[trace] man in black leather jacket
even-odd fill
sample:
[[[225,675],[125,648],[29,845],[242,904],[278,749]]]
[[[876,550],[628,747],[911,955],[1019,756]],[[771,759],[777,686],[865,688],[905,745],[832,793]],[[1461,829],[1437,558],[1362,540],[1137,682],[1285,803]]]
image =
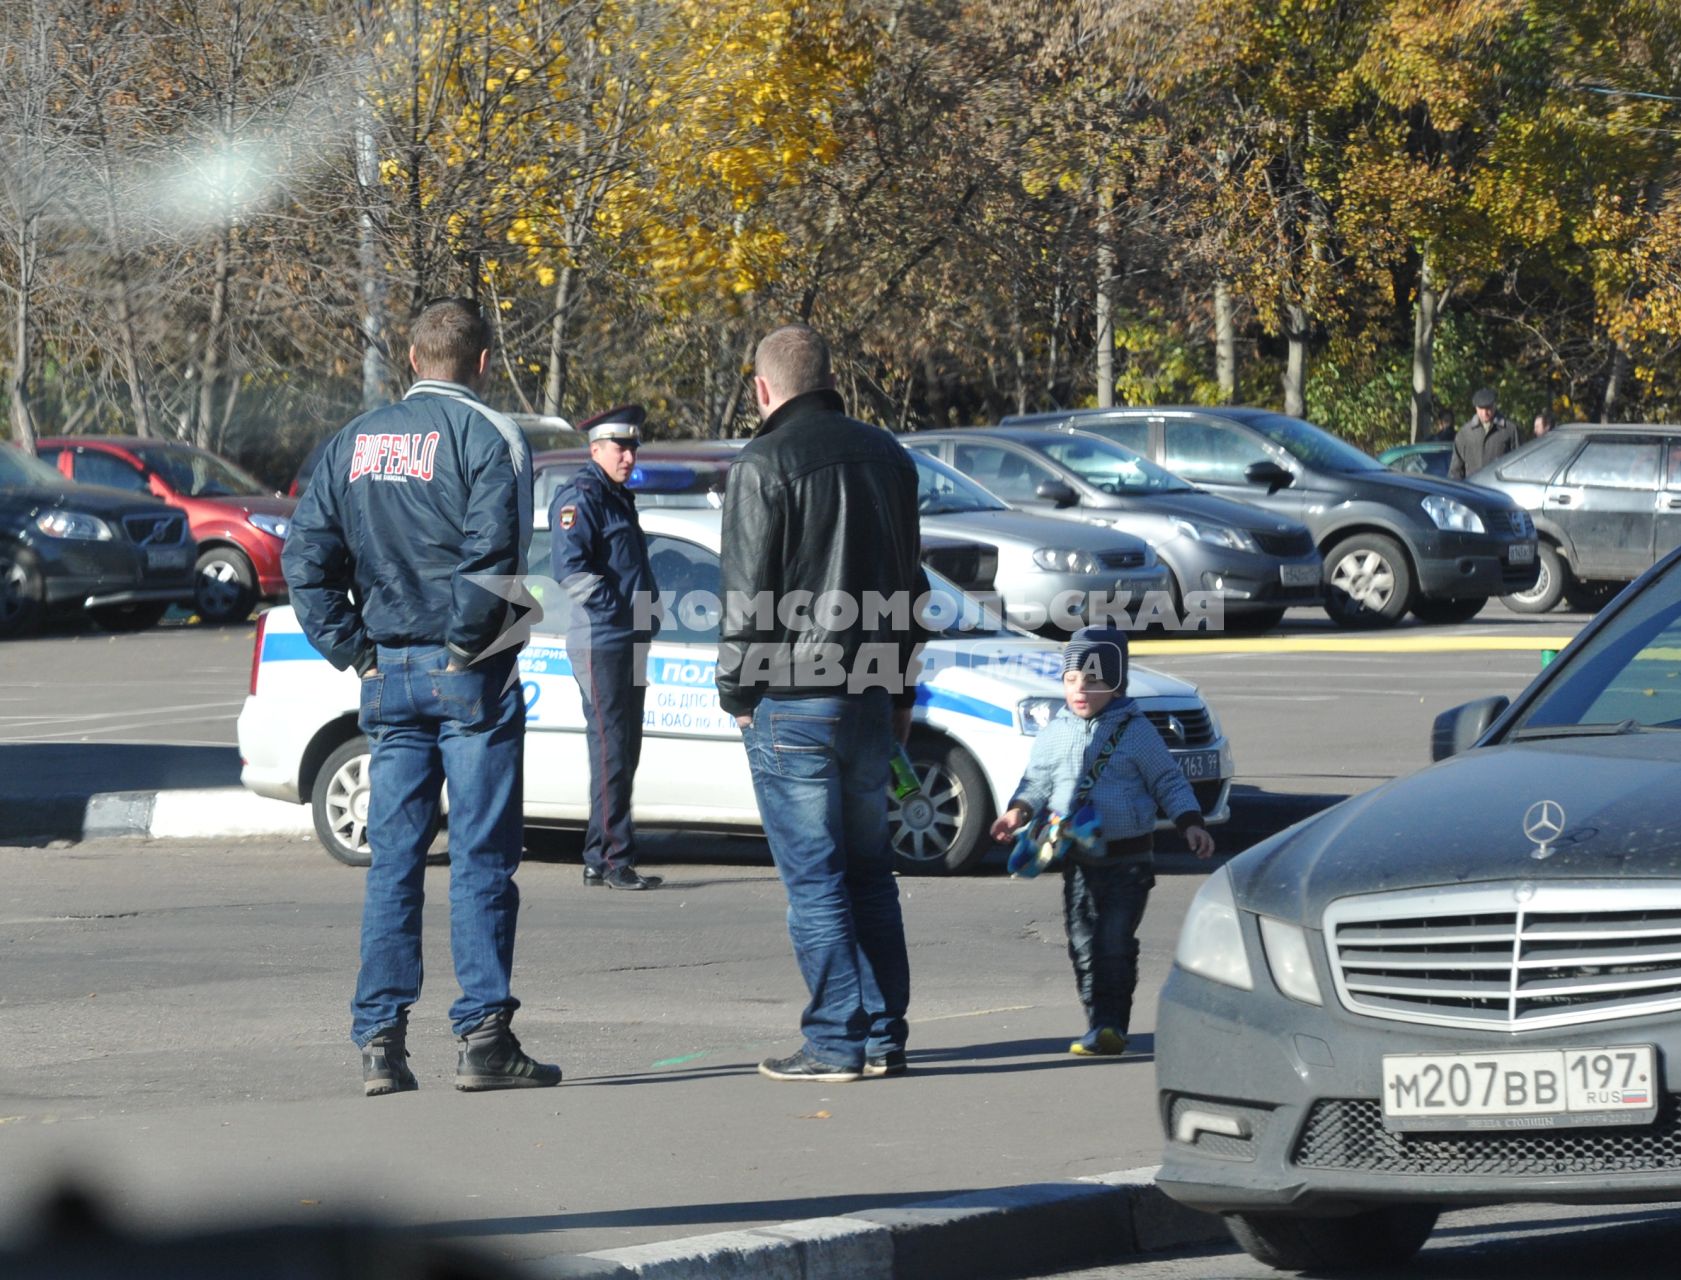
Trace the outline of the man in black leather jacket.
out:
[[[402,401],[362,414],[331,439],[296,511],[281,559],[299,621],[311,644],[339,669],[353,668],[361,678],[359,723],[371,746],[368,834],[372,857],[365,884],[360,966],[352,1009],[352,1038],[362,1049],[365,1095],[376,1096],[418,1088],[406,1051],[407,1014],[420,995],[425,862],[447,777],[451,803],[449,840],[451,949],[461,993],[449,1012],[459,1042],[456,1087],[464,1091],[556,1085],[562,1071],[526,1056],[508,1025],[520,1002],[509,991],[519,892],[513,878],[522,854],[524,701],[516,671],[517,647],[499,639],[512,619],[505,598],[485,583],[521,575],[532,528],[532,460],[518,424],[485,405],[475,393],[489,363],[490,329],[471,299],[443,299],[427,305],[415,322],[410,359],[418,378]]]
[[[802,1017],[803,1046],[789,1057],[766,1059],[758,1069],[773,1079],[840,1082],[904,1072],[909,968],[886,819],[890,756],[909,731],[915,688],[911,667],[920,638],[914,608],[927,583],[920,566],[916,467],[886,431],[851,419],[831,385],[828,344],[806,325],[788,325],[765,336],[756,351],[754,387],[762,426],[728,474],[722,529],[723,622],[716,678],[721,703],[741,728],[767,839],[788,895],[790,936],[811,997]]]

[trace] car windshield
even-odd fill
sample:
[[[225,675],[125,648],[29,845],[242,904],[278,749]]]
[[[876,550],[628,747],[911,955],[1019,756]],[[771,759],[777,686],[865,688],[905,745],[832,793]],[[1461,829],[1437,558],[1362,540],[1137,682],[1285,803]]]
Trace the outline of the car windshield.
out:
[[[1043,443],[1038,446],[1044,454],[1076,474],[1081,480],[1106,493],[1185,492],[1193,488],[1178,476],[1120,446],[1099,438],[1072,436]]]
[[[1679,563],[1615,615],[1607,626],[1589,638],[1579,651],[1567,652],[1555,676],[1534,703],[1507,732],[1508,739],[1519,739],[1681,728],[1681,567]]]
[[[39,487],[66,488],[69,482],[56,468],[36,457],[23,453],[11,446],[0,446],[0,487],[9,488]]]
[[[1019,638],[1027,635],[1006,622],[999,612],[983,601],[969,594],[934,570],[928,568],[927,573],[930,589],[928,605],[924,618],[934,639]]]
[[[259,480],[216,455],[195,448],[141,446],[133,451],[148,468],[160,475],[177,494],[188,497],[252,496],[271,492]]]
[[[521,425],[533,454],[582,446],[588,442],[583,434],[569,427],[538,425]]]
[[[918,505],[920,514],[933,515],[986,511],[1009,510],[1008,505],[954,469],[917,451],[910,451],[918,472]]]
[[[1260,414],[1244,418],[1244,423],[1312,469],[1323,472],[1350,473],[1385,470],[1383,465],[1354,446],[1309,423],[1297,418],[1278,414]]]

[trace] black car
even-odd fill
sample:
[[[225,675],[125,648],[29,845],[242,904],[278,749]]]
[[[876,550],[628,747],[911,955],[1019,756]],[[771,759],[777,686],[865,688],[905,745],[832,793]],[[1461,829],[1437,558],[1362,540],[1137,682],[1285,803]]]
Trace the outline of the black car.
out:
[[[1061,411],[1005,420],[1010,423],[1094,432],[1141,455],[1206,490],[1306,524],[1324,558],[1326,612],[1343,626],[1392,626],[1410,610],[1427,622],[1457,622],[1474,617],[1488,599],[1532,587],[1538,575],[1535,527],[1529,516],[1507,497],[1465,483],[1392,471],[1350,444],[1301,419],[1256,408],[1210,407],[1152,407]]]
[[[184,513],[154,499],[96,487],[74,485],[50,465],[7,446],[0,446],[0,638],[27,634],[49,613],[86,610],[98,624],[114,630],[137,630],[154,624],[172,604],[193,605],[195,549]]]
[[[1681,845],[1672,821],[1681,777],[1681,552],[1628,588],[1512,701],[1493,696],[1441,714],[1432,733],[1433,766],[1347,800],[1254,846],[1210,875],[1185,916],[1171,973],[1159,996],[1154,1047],[1165,1151],[1156,1183],[1179,1201],[1224,1216],[1241,1245],[1271,1266],[1324,1273],[1397,1268],[1427,1239],[1440,1208],[1467,1204],[1668,1202],[1681,1198]]]
[[[1563,599],[1572,607],[1592,611],[1681,542],[1681,425],[1576,423],[1559,426],[1469,477],[1472,483],[1500,491],[1531,513],[1538,529],[1541,574],[1533,589],[1506,597],[1507,606],[1524,613],[1546,612]]]

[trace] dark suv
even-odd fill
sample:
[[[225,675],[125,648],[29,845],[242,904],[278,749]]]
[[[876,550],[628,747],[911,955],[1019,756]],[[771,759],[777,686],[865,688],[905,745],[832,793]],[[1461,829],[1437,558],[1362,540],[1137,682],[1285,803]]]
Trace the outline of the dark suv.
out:
[[[1535,527],[1525,510],[1504,495],[1460,482],[1393,472],[1350,444],[1301,419],[1250,407],[1152,407],[1060,411],[1006,419],[1006,423],[1082,431],[1101,435],[1157,463],[1203,489],[1307,524],[1324,558],[1326,612],[1342,626],[1391,626],[1410,611],[1426,622],[1458,622],[1473,618],[1489,597],[1530,589],[1538,577]]]
[[[1537,613],[1552,609],[1562,597],[1573,608],[1591,611],[1681,543],[1681,425],[1575,423],[1560,426],[1469,477],[1472,482],[1504,493],[1532,514],[1539,533],[1540,576],[1531,590],[1506,597],[1505,603],[1518,612]]]

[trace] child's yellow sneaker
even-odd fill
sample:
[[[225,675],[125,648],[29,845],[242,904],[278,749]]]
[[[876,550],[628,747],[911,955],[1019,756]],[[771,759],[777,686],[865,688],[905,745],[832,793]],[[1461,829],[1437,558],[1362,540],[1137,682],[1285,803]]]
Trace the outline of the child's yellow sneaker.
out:
[[[1124,1054],[1128,1045],[1128,1039],[1112,1027],[1100,1027],[1092,1030],[1085,1036],[1069,1045],[1069,1052],[1082,1056],[1118,1056]]]

